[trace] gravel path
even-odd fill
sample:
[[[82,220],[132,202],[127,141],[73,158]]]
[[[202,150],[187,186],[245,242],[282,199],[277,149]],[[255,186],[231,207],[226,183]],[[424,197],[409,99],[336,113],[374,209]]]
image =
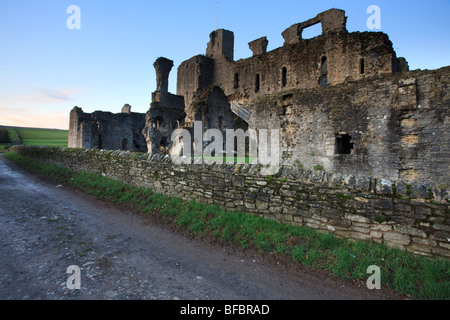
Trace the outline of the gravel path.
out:
[[[399,298],[380,291],[372,291],[318,272],[309,272],[286,265],[278,265],[254,255],[212,245],[171,232],[163,226],[154,223],[148,218],[128,212],[69,188],[50,183],[25,172],[0,155],[0,269],[0,300],[129,300],[133,299],[168,300],[232,300],[389,299]],[[81,289],[70,290],[67,285],[68,277],[67,268],[73,265],[80,267]]]

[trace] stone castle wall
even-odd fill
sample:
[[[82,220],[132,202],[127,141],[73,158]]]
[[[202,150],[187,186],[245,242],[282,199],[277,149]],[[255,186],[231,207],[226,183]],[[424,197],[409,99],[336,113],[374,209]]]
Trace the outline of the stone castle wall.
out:
[[[450,192],[443,187],[423,184],[408,184],[402,181],[393,181],[372,178],[362,175],[350,175],[306,170],[293,166],[283,166],[276,175],[269,176],[262,173],[260,166],[240,165],[174,165],[168,156],[154,155],[116,151],[47,148],[43,147],[15,147],[14,151],[29,157],[70,168],[76,171],[85,171],[106,176],[139,187],[148,188],[156,192],[188,200],[193,199],[204,203],[218,205],[229,210],[240,211],[295,225],[306,226],[341,237],[378,242],[418,254],[450,257]]]
[[[450,92],[447,87],[450,82],[450,66],[439,70],[427,71],[413,71],[399,74],[383,75],[322,89],[308,90],[289,90],[276,94],[255,99],[247,108],[250,112],[249,127],[257,129],[280,129],[280,147],[283,152],[282,159],[284,163],[301,165],[307,170],[319,165],[329,172],[342,172],[350,174],[364,174],[379,178],[440,184],[447,184],[450,180],[449,160],[450,156]],[[348,144],[339,146],[339,143]]]
[[[339,84],[349,80],[358,80],[382,74],[389,74],[408,70],[406,60],[397,57],[388,35],[381,32],[347,32],[346,27],[346,18],[343,10],[331,9],[306,22],[291,26],[283,32],[285,42],[283,46],[267,53],[268,38],[264,37],[248,43],[253,53],[252,57],[235,61],[233,56],[234,36],[231,31],[220,29],[211,33],[205,56],[196,56],[182,63],[178,69],[177,94],[185,97],[186,109],[191,105],[195,92],[200,92],[210,85],[220,86],[231,100],[235,99],[245,103],[255,98],[291,89],[311,89]],[[323,34],[312,39],[302,39],[303,29],[318,23],[322,23]]]
[[[122,113],[114,114],[110,112],[97,111],[93,113],[86,113],[80,108],[76,107],[71,110],[70,117],[68,146],[72,148],[103,149],[112,150],[127,150],[141,152],[147,152],[147,147],[144,135],[142,134],[145,124],[145,114],[137,113],[131,113],[129,104],[123,108]]]

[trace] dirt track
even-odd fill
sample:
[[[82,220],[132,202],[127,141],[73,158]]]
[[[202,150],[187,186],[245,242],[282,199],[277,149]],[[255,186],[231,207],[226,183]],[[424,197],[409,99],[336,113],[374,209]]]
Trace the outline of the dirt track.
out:
[[[372,291],[332,277],[323,272],[307,271],[284,264],[274,264],[268,259],[190,239],[182,235],[170,232],[166,227],[156,224],[147,218],[128,212],[69,188],[53,184],[26,173],[0,155],[0,269],[0,300],[49,300],[132,299],[169,300],[173,299],[190,300],[282,300],[391,299],[400,298],[381,291]],[[81,290],[71,290],[67,289],[67,268],[72,265],[81,267]]]

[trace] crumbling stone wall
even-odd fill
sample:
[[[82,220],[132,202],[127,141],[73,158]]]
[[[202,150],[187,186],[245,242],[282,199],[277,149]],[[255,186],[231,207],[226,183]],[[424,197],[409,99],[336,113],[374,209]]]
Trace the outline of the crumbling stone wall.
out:
[[[231,129],[235,128],[235,116],[232,111],[227,97],[224,93],[222,89],[216,86],[210,86],[202,90],[198,89],[194,89],[194,86],[201,86],[205,85],[204,76],[195,69],[199,66],[196,62],[204,60],[196,56],[193,63],[187,62],[184,64],[188,74],[194,78],[189,77],[188,82],[192,89],[190,98],[192,102],[185,107],[184,97],[171,94],[168,91],[168,79],[170,71],[173,66],[173,61],[165,58],[159,58],[155,63],[155,67],[158,81],[157,90],[153,94],[151,107],[146,116],[146,124],[143,133],[146,138],[149,152],[154,154],[161,153],[165,154],[169,153],[173,146],[172,135],[175,130],[179,128],[183,128],[192,131],[195,121],[201,121],[204,130],[213,129],[217,129],[225,133],[225,129]],[[192,139],[191,144],[195,143]]]
[[[382,179],[375,179],[368,176],[305,170],[294,166],[282,166],[277,174],[272,176],[261,174],[259,166],[241,165],[174,165],[168,155],[154,155],[115,151],[108,151],[52,148],[44,147],[14,147],[14,151],[26,156],[70,168],[76,171],[85,171],[106,176],[135,186],[148,188],[156,192],[205,203],[218,205],[229,210],[237,210],[287,223],[301,226],[305,225],[323,232],[333,233],[337,236],[358,240],[372,241],[423,255],[436,255],[450,258],[450,193],[448,189],[436,185],[408,184],[402,181],[393,181]]]
[[[351,174],[363,173],[374,177],[442,184],[447,184],[450,180],[449,165],[450,143],[450,94],[448,87],[450,76],[450,67],[432,71],[418,71],[400,74],[384,75],[365,80],[347,83],[323,89],[305,90],[288,90],[282,93],[253,100],[247,107],[251,112],[248,127],[256,129],[281,129],[280,137],[283,163],[302,165],[306,169],[322,168],[328,172],[343,172]]]
[[[184,97],[186,109],[189,109],[195,97],[202,93],[208,86],[212,85],[213,81],[212,76],[213,76],[214,60],[205,56],[199,55],[181,63],[178,68],[177,79],[177,94]]]
[[[73,148],[101,149],[114,150],[126,150],[143,152],[147,151],[145,140],[141,133],[145,123],[145,114],[136,113],[132,113],[130,105],[125,105],[123,109],[124,113],[115,114],[108,112],[97,111],[93,113],[84,113],[81,108],[75,107],[70,113],[69,136],[68,147]]]
[[[250,101],[254,98],[291,89],[312,89],[322,86],[333,86],[349,80],[358,80],[381,74],[387,74],[409,70],[405,58],[397,58],[391,42],[386,34],[379,32],[347,33],[345,12],[341,10],[331,9],[308,21],[291,26],[282,33],[286,43],[280,48],[267,52],[268,39],[264,37],[250,42],[249,46],[253,53],[251,58],[233,61],[234,36],[230,30],[217,30],[210,34],[211,41],[208,43],[206,56],[197,56],[181,64],[178,70],[177,94],[185,97],[186,108],[192,103],[193,93],[203,90],[210,85],[220,86],[231,100],[236,98],[241,102]],[[302,39],[303,29],[318,23],[322,23],[323,34],[313,39]]]
[[[202,122],[204,130],[211,129],[219,129],[225,133],[226,129],[235,129],[235,118],[234,116],[227,98],[222,89],[216,86],[211,86],[204,91],[203,90],[202,94],[196,97],[190,109],[186,110],[187,112],[186,120],[187,126],[192,126],[195,120]]]
[[[306,169],[320,169],[329,172],[362,173],[372,177],[447,185],[449,180],[449,68],[432,71],[409,71],[407,60],[397,57],[388,35],[380,32],[348,32],[346,28],[347,18],[342,10],[330,9],[309,20],[289,27],[282,34],[285,40],[283,47],[267,52],[268,38],[262,37],[250,42],[249,46],[254,56],[234,62],[234,34],[230,31],[221,29],[211,32],[205,55],[199,55],[181,63],[178,69],[177,96],[168,92],[168,79],[174,61],[160,57],[155,63],[157,90],[153,93],[150,110],[145,116],[145,126],[142,131],[141,121],[129,121],[131,112],[127,106],[123,112],[128,114],[110,123],[111,116],[100,112],[86,117],[77,108],[72,111],[69,139],[71,147],[119,149],[128,148],[130,131],[136,144],[141,149],[143,135],[149,153],[169,153],[173,144],[172,132],[179,127],[191,130],[196,120],[202,121],[204,130],[211,128],[228,129],[246,127],[252,129],[280,129],[281,160],[284,164],[301,166]],[[305,29],[320,22],[323,34],[312,39],[303,39],[302,34]]]

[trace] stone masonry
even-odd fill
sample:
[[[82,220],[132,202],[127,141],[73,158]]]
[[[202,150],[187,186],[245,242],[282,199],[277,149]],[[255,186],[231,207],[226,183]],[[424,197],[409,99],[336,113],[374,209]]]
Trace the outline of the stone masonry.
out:
[[[275,175],[269,176],[262,174],[260,167],[249,165],[174,165],[168,155],[148,154],[140,154],[122,151],[114,151],[35,147],[13,147],[15,151],[25,156],[52,163],[78,171],[84,171],[109,177],[139,187],[148,188],[156,192],[188,200],[194,200],[204,203],[217,205],[229,210],[245,212],[281,222],[308,227],[351,239],[373,241],[421,255],[450,257],[450,190],[441,187],[422,184],[408,184],[402,181],[395,182],[383,179],[374,179],[367,176],[306,170],[293,166],[282,166]]]
[[[450,176],[450,66],[434,70],[410,70],[406,59],[397,56],[388,35],[381,32],[348,32],[346,28],[347,18],[342,10],[330,9],[308,20],[291,26],[282,32],[284,45],[268,52],[269,39],[264,36],[249,42],[251,57],[234,61],[234,32],[222,29],[211,32],[205,52],[182,62],[177,69],[177,94],[168,92],[168,77],[174,65],[172,60],[162,57],[154,61],[157,87],[147,114],[132,114],[130,105],[125,105],[120,115],[98,111],[88,115],[76,107],[71,111],[69,147],[101,150],[31,148],[15,148],[21,154],[74,169],[96,173],[183,199],[192,199],[277,220],[281,222],[307,226],[343,237],[373,241],[424,255],[450,256],[449,186]],[[174,165],[169,155],[184,157],[182,143],[196,145],[196,141],[172,140],[172,134],[177,128],[193,132],[194,122],[202,122],[202,130],[217,129],[224,133],[227,129],[280,130],[280,166],[273,175],[262,174],[260,165]],[[323,34],[311,39],[303,39],[304,29],[321,24]],[[147,154],[105,150],[125,150],[143,152]]]
[[[450,103],[448,87],[450,76],[450,67],[432,71],[410,70],[405,59],[397,57],[388,35],[381,32],[347,32],[347,18],[343,10],[330,9],[306,21],[292,25],[281,33],[285,41],[282,47],[267,52],[269,38],[261,37],[248,43],[253,56],[234,62],[234,32],[221,29],[212,32],[204,55],[198,55],[181,63],[177,71],[177,95],[168,92],[169,75],[174,65],[172,60],[162,57],[155,61],[157,89],[153,94],[150,109],[146,115],[132,115],[129,106],[124,107],[121,117],[98,112],[89,116],[76,109],[71,112],[70,147],[142,151],[145,147],[150,154],[167,154],[174,150],[172,134],[177,129],[193,130],[194,121],[202,121],[203,130],[214,128],[224,132],[228,129],[280,129],[280,164],[300,165],[309,170],[320,168],[328,172],[342,172],[350,174],[363,174],[376,178],[447,185],[450,180],[449,159]],[[317,24],[321,25],[323,34],[311,39],[303,39],[303,30]],[[191,151],[195,141],[185,142],[191,144]],[[183,149],[177,146],[176,152]]]
[[[85,113],[81,108],[75,107],[70,114],[70,119],[68,145],[71,148],[104,149],[115,150],[127,150],[141,152],[147,151],[145,140],[141,132],[144,127],[145,121],[145,114],[131,113],[131,107],[127,103],[122,109],[122,113],[116,114],[108,112],[97,111],[93,113]]]

